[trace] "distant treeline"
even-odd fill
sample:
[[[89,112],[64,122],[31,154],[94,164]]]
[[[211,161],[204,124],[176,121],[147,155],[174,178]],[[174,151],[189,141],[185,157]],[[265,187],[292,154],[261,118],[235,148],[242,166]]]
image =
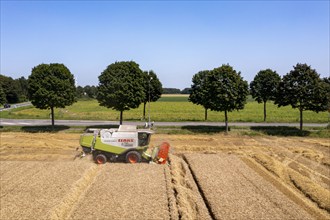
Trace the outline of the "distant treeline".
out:
[[[84,87],[80,86],[77,86],[76,89],[76,97],[79,98],[94,98],[92,99],[96,98],[97,94],[97,87],[95,86],[90,86],[88,85]]]
[[[95,86],[90,86],[88,85],[84,87],[78,86],[77,85],[76,96],[78,98],[96,98],[97,94],[97,87]],[[162,93],[163,94],[190,94],[191,88],[186,88],[182,90],[175,88],[163,88]]]
[[[15,79],[0,74],[0,104],[9,103],[14,103],[23,102],[28,100],[28,80],[23,77],[17,78],[19,79]]]
[[[191,88],[186,88],[182,90],[175,88],[163,88],[163,93],[161,94],[190,94]]]
[[[26,78],[22,77],[16,79],[0,74],[0,104],[9,103],[17,103],[21,102],[28,101],[28,81]],[[76,98],[80,99],[89,98],[95,99],[97,95],[97,87],[93,85],[91,86],[88,85],[83,87],[78,85],[76,88]],[[163,94],[190,94],[191,88],[186,88],[182,90],[175,88],[163,88]]]

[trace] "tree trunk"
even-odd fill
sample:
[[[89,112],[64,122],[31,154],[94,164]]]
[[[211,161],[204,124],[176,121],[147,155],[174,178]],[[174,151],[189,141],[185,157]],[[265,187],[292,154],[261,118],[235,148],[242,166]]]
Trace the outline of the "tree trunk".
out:
[[[54,123],[55,125],[54,120],[54,107],[51,107],[51,119],[53,129],[54,127]]]
[[[145,119],[146,106],[146,102],[144,102],[143,115],[143,119]]]
[[[302,132],[303,126],[303,111],[302,107],[299,108],[300,112],[300,129]]]
[[[208,115],[207,114],[207,110],[209,109],[205,108],[205,122],[207,119]]]
[[[228,119],[227,112],[225,109],[225,121],[226,133],[228,133]]]
[[[120,125],[122,125],[123,117],[123,111],[120,111]]]
[[[266,100],[264,103],[264,122],[266,122]]]

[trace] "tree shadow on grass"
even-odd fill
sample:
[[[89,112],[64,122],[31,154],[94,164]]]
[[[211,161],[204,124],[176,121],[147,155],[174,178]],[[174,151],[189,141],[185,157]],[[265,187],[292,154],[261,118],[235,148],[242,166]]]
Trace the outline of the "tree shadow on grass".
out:
[[[110,124],[106,125],[94,125],[86,126],[86,129],[92,128],[107,129],[115,128],[119,128],[119,125],[117,124]]]
[[[302,130],[296,127],[280,126],[253,126],[249,129],[256,131],[269,135],[276,136],[299,136],[304,137],[309,136],[311,132],[310,131]]]
[[[44,126],[23,126],[21,129],[22,131],[32,133],[52,132],[57,132],[69,129],[71,128],[69,126],[61,125],[56,125],[54,126],[48,125]]]
[[[223,132],[226,132],[226,127],[224,126],[207,126],[199,125],[193,126],[195,125],[191,125],[187,126],[182,126],[181,129],[184,130],[188,130],[189,132],[196,133],[211,134]],[[229,131],[230,131],[230,126],[229,129],[228,127]]]

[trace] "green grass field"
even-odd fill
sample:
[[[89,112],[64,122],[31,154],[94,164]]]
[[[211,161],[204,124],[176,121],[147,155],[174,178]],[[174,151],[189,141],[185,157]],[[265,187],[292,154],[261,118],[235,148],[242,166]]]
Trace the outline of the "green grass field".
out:
[[[203,107],[188,102],[188,96],[177,96],[165,95],[156,102],[151,102],[151,121],[204,121],[204,111]],[[63,109],[55,109],[55,119],[88,120],[105,120],[114,121],[119,120],[119,112],[99,106],[97,100],[87,100],[83,101],[79,101]],[[249,99],[244,109],[240,111],[233,111],[228,114],[229,122],[263,122],[263,104],[259,104],[250,98]],[[281,122],[286,123],[295,122],[299,122],[299,112],[297,109],[293,109],[289,106],[279,108],[271,102],[267,104],[267,122]],[[15,109],[8,111],[2,111],[0,117],[2,118],[23,119],[46,119],[50,117],[49,115],[50,111],[37,109],[33,107],[22,107],[24,108]],[[329,120],[329,112],[323,112],[317,113],[310,111],[304,111],[303,115],[304,123],[327,123]],[[136,121],[143,120],[143,104],[137,109],[133,109],[129,111],[125,111],[123,116],[125,121]],[[220,122],[224,122],[224,113],[220,112],[208,111],[208,121]],[[148,114],[148,105],[146,111],[146,117]]]

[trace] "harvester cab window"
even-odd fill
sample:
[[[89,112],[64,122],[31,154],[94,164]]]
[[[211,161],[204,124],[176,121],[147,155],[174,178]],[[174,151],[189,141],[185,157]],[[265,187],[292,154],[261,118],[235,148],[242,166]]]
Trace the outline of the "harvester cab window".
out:
[[[145,132],[139,132],[138,135],[138,145],[141,146],[145,146],[149,144],[150,138],[150,134]]]

